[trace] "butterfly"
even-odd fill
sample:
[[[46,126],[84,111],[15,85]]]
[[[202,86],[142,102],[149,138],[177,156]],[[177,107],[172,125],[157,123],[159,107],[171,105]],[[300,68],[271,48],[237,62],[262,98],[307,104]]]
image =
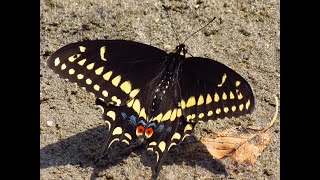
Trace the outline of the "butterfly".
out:
[[[50,68],[61,77],[76,83],[96,96],[96,104],[103,108],[103,117],[109,131],[101,152],[101,156],[105,155],[113,143],[119,141],[128,145],[139,138],[144,138],[147,150],[154,152],[156,156],[156,163],[152,170],[152,177],[156,179],[166,156],[171,148],[178,145],[193,132],[195,125],[200,121],[214,120],[220,118],[242,116],[253,112],[255,103],[252,90],[248,82],[241,76],[233,70],[221,63],[211,59],[199,57],[187,57],[187,47],[183,44],[178,45],[173,52],[168,53],[158,48],[138,42],[126,40],[89,40],[69,44],[61,48],[52,54],[47,63]]]

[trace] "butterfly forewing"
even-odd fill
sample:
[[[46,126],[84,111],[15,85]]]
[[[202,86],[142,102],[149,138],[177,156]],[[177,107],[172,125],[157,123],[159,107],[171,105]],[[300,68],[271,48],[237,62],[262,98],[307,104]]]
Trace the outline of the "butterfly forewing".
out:
[[[181,100],[180,104],[187,121],[196,122],[200,120],[205,121],[210,119],[214,120],[218,118],[231,117],[236,117],[247,114],[252,112],[254,108],[254,97],[251,89],[247,81],[234,71],[226,66],[216,61],[210,59],[195,57],[188,58],[181,64],[179,76],[180,78]]]
[[[110,103],[118,106],[123,105],[130,99],[135,97],[137,95],[147,82],[154,78],[162,69],[166,54],[165,52],[157,48],[137,42],[120,40],[97,40],[95,41],[86,41],[70,44],[63,47],[53,54],[48,61],[48,66],[63,78],[69,79],[72,82],[76,82],[80,87],[85,87],[87,91],[94,93],[95,95],[106,103]]]

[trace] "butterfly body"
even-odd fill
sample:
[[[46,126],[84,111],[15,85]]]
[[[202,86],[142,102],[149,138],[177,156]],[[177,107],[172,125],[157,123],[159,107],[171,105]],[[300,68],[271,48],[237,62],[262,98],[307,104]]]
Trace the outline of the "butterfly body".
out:
[[[187,49],[184,44],[177,46],[176,51],[168,54],[162,50],[152,46],[132,41],[118,40],[97,40],[79,42],[67,45],[55,52],[48,60],[48,66],[63,78],[66,78],[93,93],[97,96],[96,104],[101,106],[103,110],[103,117],[108,127],[109,132],[100,155],[105,155],[112,144],[118,141],[129,144],[139,137],[145,137],[147,150],[153,151],[156,155],[156,164],[153,168],[153,177],[156,178],[160,170],[164,158],[171,148],[182,142],[185,138],[191,134],[197,122],[229,117],[238,117],[252,112],[254,108],[254,98],[251,88],[246,80],[225,65],[211,59],[196,57],[186,58]]]

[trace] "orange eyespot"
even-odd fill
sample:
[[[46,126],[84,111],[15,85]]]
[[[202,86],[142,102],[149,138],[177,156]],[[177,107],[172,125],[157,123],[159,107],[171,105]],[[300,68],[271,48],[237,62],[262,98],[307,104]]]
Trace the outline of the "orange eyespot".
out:
[[[136,129],[136,134],[137,136],[145,134],[144,133],[144,131],[145,129],[143,125],[139,125]]]
[[[150,127],[146,129],[145,134],[147,138],[150,138],[153,134],[154,131],[152,127]]]

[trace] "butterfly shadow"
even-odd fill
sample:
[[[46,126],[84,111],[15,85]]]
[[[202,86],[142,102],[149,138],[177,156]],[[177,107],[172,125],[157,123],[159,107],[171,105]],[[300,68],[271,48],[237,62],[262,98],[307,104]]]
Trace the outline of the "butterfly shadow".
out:
[[[209,153],[207,149],[195,136],[191,135],[184,140],[180,145],[172,147],[164,160],[162,166],[173,165],[173,164],[178,165],[182,165],[182,164],[193,167],[196,166],[200,166],[208,170],[214,174],[221,174],[227,177],[228,173],[222,161],[213,158],[211,154]],[[141,158],[141,162],[146,166],[153,167],[156,162],[156,155],[149,151],[146,151],[149,153],[144,153]],[[160,170],[160,174],[165,172]]]
[[[87,167],[89,166],[94,168],[99,166],[97,159],[97,155],[98,155],[102,146],[107,133],[106,126],[100,126],[77,134],[66,139],[60,140],[59,142],[48,145],[40,149],[40,169],[43,169],[51,167],[70,164],[75,166],[82,167]],[[105,168],[116,165],[120,163],[129,156],[131,152],[127,147],[123,149],[123,143],[120,143],[116,146],[111,146],[108,156],[111,157]]]
[[[152,152],[146,151],[144,147],[140,146],[135,147],[135,144],[128,146],[123,143],[114,143],[110,148],[107,155],[97,161],[97,155],[100,151],[107,133],[105,126],[100,126],[77,134],[66,139],[60,140],[59,142],[48,145],[40,149],[40,169],[42,169],[64,165],[68,165],[69,164],[78,167],[91,167],[94,169],[90,179],[95,179],[99,177],[99,173],[111,167],[122,163],[130,156],[139,156],[143,165],[153,167],[155,163],[155,156]],[[196,142],[198,141],[194,136],[190,136],[176,148],[172,148],[165,159],[163,165],[181,164],[184,163],[187,165],[192,166],[198,165],[207,169],[215,174],[227,174],[226,170],[222,162],[213,158],[208,152],[203,144]],[[189,148],[192,143],[196,143],[196,146]]]

